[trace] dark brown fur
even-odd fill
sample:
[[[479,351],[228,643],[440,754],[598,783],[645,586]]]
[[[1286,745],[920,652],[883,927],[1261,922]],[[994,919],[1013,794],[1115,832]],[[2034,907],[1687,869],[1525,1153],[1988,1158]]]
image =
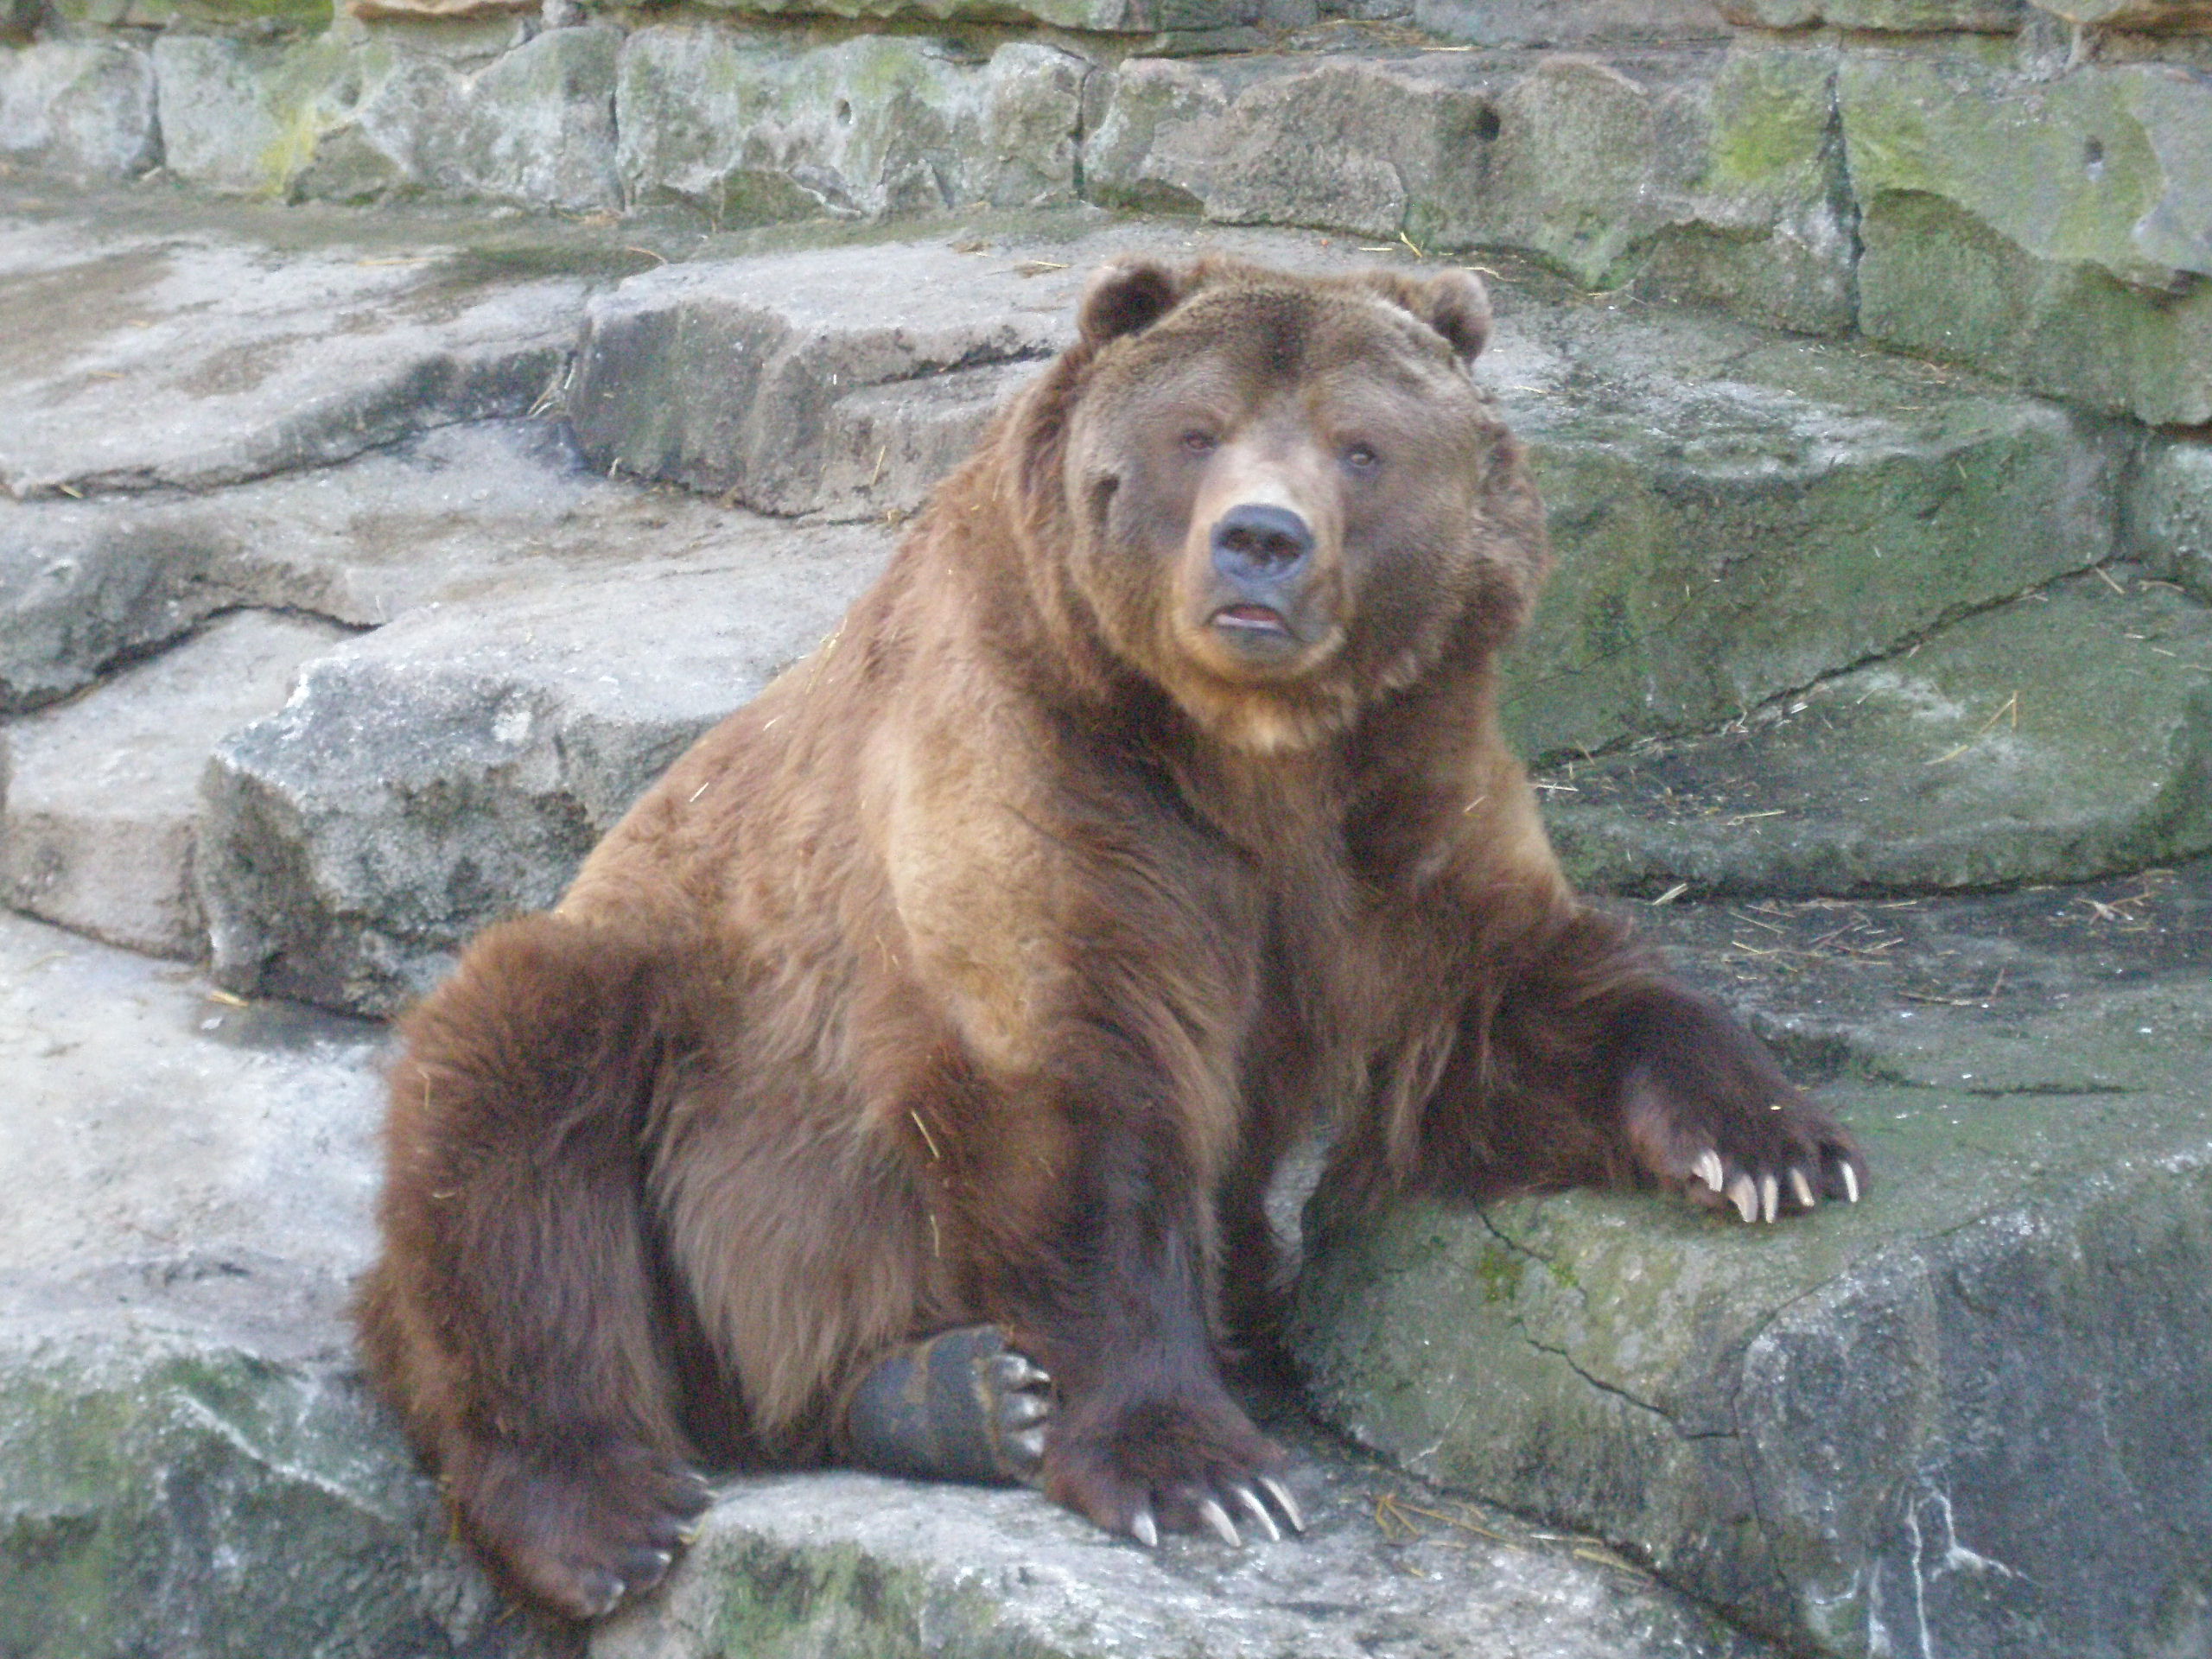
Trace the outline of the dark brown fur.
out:
[[[1494,713],[1495,653],[1521,626],[1548,562],[1540,509],[1516,444],[1467,374],[1489,315],[1471,277],[1302,278],[1210,263],[1109,267],[1087,293],[1079,341],[1004,412],[831,642],[702,740],[608,836],[556,911],[493,928],[403,1027],[382,1216],[387,1245],[361,1305],[371,1371],[441,1475],[461,1529],[514,1587],[555,1611],[583,1617],[655,1580],[701,1502],[695,1459],[818,1460],[839,1389],[877,1354],[944,1326],[993,1320],[1056,1382],[1043,1487],[1106,1528],[1192,1527],[1202,1503],[1278,1461],[1222,1385],[1217,1344],[1262,1322],[1280,1268],[1260,1205],[1280,1154],[1317,1125],[1336,1130],[1325,1190],[1340,1211],[1420,1188],[1478,1196],[1568,1184],[1662,1185],[1719,1206],[1694,1169],[1709,1147],[1738,1174],[1840,1195],[1857,1154],[1725,1014],[1663,979],[1562,880]],[[1226,513],[1260,501],[1311,526],[1311,558],[1253,567],[1274,625],[1231,626],[1238,566],[1218,550]]]

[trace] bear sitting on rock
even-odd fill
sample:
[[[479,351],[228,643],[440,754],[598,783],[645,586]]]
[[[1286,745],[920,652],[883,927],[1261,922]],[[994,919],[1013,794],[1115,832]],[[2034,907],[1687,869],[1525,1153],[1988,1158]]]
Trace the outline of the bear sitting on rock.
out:
[[[1497,656],[1523,622],[1548,563],[1541,512],[1519,447],[1470,372],[1490,324],[1484,289],[1465,272],[1299,276],[1211,258],[1109,265],[1085,289],[1077,341],[1003,410],[830,640],[700,741],[607,836],[556,910],[493,927],[402,1027],[381,1216],[385,1246],[359,1306],[371,1373],[438,1473],[459,1529],[512,1590],[569,1618],[598,1616],[659,1580],[708,1500],[695,1465],[846,1463],[947,1478],[1027,1479],[1103,1527],[1153,1544],[1161,1530],[1300,1525],[1280,1457],[1224,1388],[1224,1347],[1262,1336],[1282,1271],[1262,1202],[1284,1151],[1317,1130],[1330,1139],[1322,1190],[1338,1215],[1420,1190],[1473,1198],[1574,1184],[1663,1186],[1752,1222],[1859,1193],[1860,1154],[1727,1014],[1666,978],[1564,881],[1496,716]]]

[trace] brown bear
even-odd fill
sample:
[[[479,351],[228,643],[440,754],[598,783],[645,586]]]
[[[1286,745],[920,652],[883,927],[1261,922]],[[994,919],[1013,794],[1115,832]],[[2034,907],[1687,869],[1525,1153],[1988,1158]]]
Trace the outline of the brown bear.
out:
[[[388,1134],[383,1251],[359,1309],[371,1373],[438,1473],[458,1529],[512,1588],[561,1615],[596,1616],[659,1580],[707,1501],[696,1464],[844,1461],[931,1475],[1025,1478],[1102,1526],[1153,1544],[1160,1530],[1300,1525],[1281,1459],[1224,1386],[1224,1344],[1261,1334],[1281,1269],[1262,1201],[1284,1150],[1314,1131],[1330,1137],[1323,1191],[1340,1214],[1416,1189],[1474,1198],[1570,1184],[1663,1186],[1751,1222],[1860,1192],[1859,1154],[1727,1014],[1666,978],[1564,882],[1496,716],[1497,657],[1526,615],[1548,562],[1541,512],[1519,447],[1470,372],[1490,324],[1484,289],[1465,272],[1299,276],[1215,258],[1109,265],[1085,289],[1076,342],[1003,410],[830,640],[696,744],[606,838],[555,911],[493,927],[404,1023]]]

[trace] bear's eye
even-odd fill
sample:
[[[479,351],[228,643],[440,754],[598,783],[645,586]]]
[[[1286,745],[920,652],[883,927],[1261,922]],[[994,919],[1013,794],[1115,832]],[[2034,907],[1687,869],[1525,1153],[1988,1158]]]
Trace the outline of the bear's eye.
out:
[[[1382,458],[1376,449],[1363,442],[1353,442],[1344,447],[1341,456],[1344,466],[1355,474],[1370,474],[1382,465]]]
[[[1209,455],[1218,448],[1220,441],[1216,435],[1202,429],[1193,429],[1184,433],[1180,440],[1181,446],[1185,451],[1195,455]]]

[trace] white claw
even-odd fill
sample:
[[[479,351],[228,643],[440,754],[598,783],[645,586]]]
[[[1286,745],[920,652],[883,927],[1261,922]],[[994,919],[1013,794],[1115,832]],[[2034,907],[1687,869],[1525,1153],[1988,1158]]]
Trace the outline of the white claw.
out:
[[[1010,1428],[1021,1428],[1039,1422],[1052,1413],[1049,1402],[1033,1395],[1020,1394],[1003,1400],[1000,1407],[1001,1421]]]
[[[1028,1389],[1050,1384],[1049,1376],[1024,1356],[1006,1352],[994,1362],[997,1380],[1002,1388],[1011,1389]]]
[[[1758,1212],[1758,1197],[1756,1185],[1749,1175],[1740,1175],[1728,1186],[1727,1196],[1737,1210],[1742,1220],[1747,1224],[1756,1221]]]
[[[1841,1166],[1847,1201],[1855,1205],[1859,1200],[1859,1195],[1857,1178],[1852,1166],[1847,1161]]]
[[[1779,1185],[1776,1177],[1770,1173],[1761,1178],[1760,1191],[1761,1209],[1764,1220],[1770,1224],[1776,1220],[1778,1208]]]
[[[1793,1166],[1789,1173],[1793,1194],[1799,1207],[1808,1210],[1815,1207],[1815,1200],[1807,1179],[1801,1170]]]
[[[1702,1179],[1716,1196],[1723,1192],[1725,1185],[1725,1173],[1721,1160],[1716,1150],[1708,1148],[1700,1158],[1694,1172]]]
[[[1208,1497],[1199,1503],[1197,1509],[1200,1517],[1222,1541],[1233,1548],[1241,1548],[1241,1536],[1226,1512],[1216,1500]]]
[[[1273,1498],[1294,1530],[1301,1533],[1305,1531],[1306,1523],[1298,1505],[1287,1487],[1274,1478],[1259,1477],[1259,1484],[1268,1495]]]
[[[1157,1548],[1159,1542],[1159,1535],[1155,1520],[1148,1507],[1141,1507],[1130,1521],[1130,1532],[1137,1542],[1148,1548]]]
[[[1022,1429],[1006,1437],[1005,1444],[1025,1460],[1033,1464],[1041,1460],[1044,1448],[1045,1434],[1042,1427]]]
[[[1240,1485],[1232,1489],[1232,1494],[1238,1505],[1255,1524],[1269,1542],[1280,1542],[1281,1534],[1264,1503],[1250,1488]]]

